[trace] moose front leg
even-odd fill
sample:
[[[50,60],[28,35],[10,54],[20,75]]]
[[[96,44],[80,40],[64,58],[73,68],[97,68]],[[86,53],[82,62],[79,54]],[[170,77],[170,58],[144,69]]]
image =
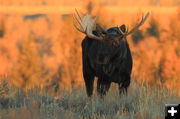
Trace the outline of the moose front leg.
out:
[[[94,77],[92,76],[90,77],[84,77],[85,82],[86,90],[88,97],[91,97],[93,93],[93,89],[94,85],[93,87],[94,83]]]
[[[85,83],[86,90],[88,98],[89,97],[91,97],[93,93],[94,78],[95,76],[88,63],[89,62],[84,61],[83,64],[83,75]]]
[[[106,94],[108,91],[110,87],[111,83],[112,82],[105,82],[100,79],[98,79],[97,84],[97,91],[100,96],[102,96],[106,95]]]

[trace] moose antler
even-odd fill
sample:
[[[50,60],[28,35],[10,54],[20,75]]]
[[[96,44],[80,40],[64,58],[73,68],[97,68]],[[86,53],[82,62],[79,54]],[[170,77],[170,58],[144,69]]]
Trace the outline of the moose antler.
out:
[[[102,40],[104,38],[96,36],[92,33],[94,28],[95,20],[96,22],[96,17],[94,18],[92,18],[92,16],[88,14],[87,14],[82,17],[80,15],[76,9],[75,8],[76,12],[77,15],[74,14],[74,18],[78,23],[80,26],[80,28],[79,28],[75,25],[75,21],[74,24],[75,28],[79,31],[85,34],[90,38],[98,40]],[[78,15],[78,19],[77,17]]]
[[[128,29],[125,30],[127,31],[123,32],[120,28],[119,26],[118,28],[118,32],[122,34],[124,36],[126,36],[132,33],[137,30],[140,26],[142,26],[149,16],[151,14],[148,12],[145,17],[142,17],[142,19],[139,24],[138,24],[132,29],[128,32]]]

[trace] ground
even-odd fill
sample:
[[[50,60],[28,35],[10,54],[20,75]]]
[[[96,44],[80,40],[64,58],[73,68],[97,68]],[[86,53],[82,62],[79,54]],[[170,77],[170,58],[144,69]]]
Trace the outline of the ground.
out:
[[[95,90],[93,97],[89,98],[86,95],[85,89],[83,87],[79,88],[76,88],[72,90],[68,90],[60,91],[61,95],[58,97],[51,96],[44,92],[39,91],[39,88],[35,88],[25,93],[18,89],[15,93],[0,99],[0,119],[60,119],[118,119],[164,119],[165,111],[164,113],[165,108],[165,104],[170,103],[179,103],[180,97],[176,96],[176,91],[170,91],[162,86],[152,86],[145,84],[137,84],[134,80],[130,86],[128,95],[126,96],[123,95],[119,96],[118,93],[118,89],[115,84],[111,88],[107,95],[103,98],[101,98],[97,95]]]

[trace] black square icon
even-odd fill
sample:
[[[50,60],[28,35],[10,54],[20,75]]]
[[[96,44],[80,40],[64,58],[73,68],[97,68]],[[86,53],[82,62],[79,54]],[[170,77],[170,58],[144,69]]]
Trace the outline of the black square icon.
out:
[[[180,119],[180,104],[165,104],[165,119]]]

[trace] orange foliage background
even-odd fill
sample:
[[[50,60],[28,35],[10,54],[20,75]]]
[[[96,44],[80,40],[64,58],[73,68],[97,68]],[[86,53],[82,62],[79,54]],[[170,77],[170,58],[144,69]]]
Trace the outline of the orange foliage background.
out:
[[[66,88],[83,85],[81,55],[81,42],[84,37],[85,36],[74,29],[72,14],[74,11],[74,7],[85,13],[90,12],[94,15],[98,16],[98,22],[106,28],[124,24],[128,25],[131,29],[136,24],[143,13],[150,11],[151,16],[145,24],[135,33],[128,37],[128,40],[132,51],[134,63],[133,68],[132,80],[135,80],[140,83],[146,82],[152,85],[158,84],[159,85],[164,85],[168,88],[172,89],[175,88],[180,90],[180,20],[180,0],[137,0],[136,2],[133,0],[102,0],[98,1],[88,0],[86,2],[78,0],[74,2],[70,0],[38,0],[34,1],[30,0],[1,0],[0,3],[0,72],[1,80],[8,80],[17,86],[26,89],[38,85],[54,91],[60,90],[65,87]]]

